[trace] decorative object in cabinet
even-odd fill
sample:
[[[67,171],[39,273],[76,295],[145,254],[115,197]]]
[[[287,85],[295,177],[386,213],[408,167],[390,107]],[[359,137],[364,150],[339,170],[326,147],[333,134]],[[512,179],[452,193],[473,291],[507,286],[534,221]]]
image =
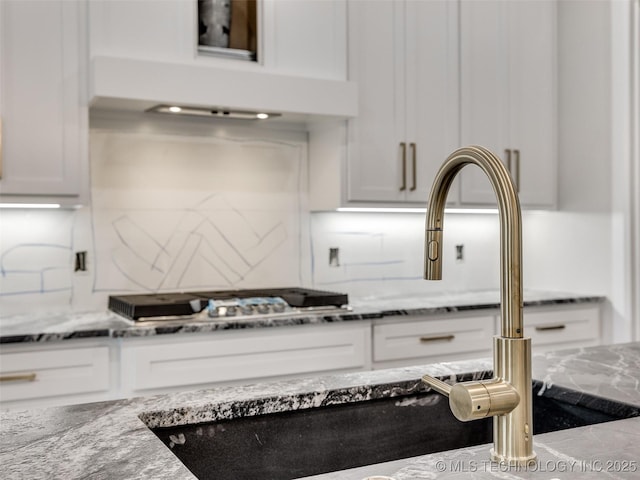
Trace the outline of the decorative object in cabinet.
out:
[[[253,61],[257,61],[257,0],[198,0],[198,53],[210,54],[224,58]]]
[[[461,0],[460,5],[461,144],[481,145],[503,156],[503,160],[513,176],[521,203],[523,207],[554,208],[556,201],[557,168],[557,69],[556,0],[524,1],[481,1]],[[461,204],[480,205],[492,204],[494,195],[491,186],[478,169],[466,169],[462,174]]]
[[[85,70],[85,2],[73,0],[37,1],[22,1],[10,0],[0,2],[0,41],[2,45],[0,60],[0,111],[2,118],[2,177],[0,181],[0,193],[3,202],[32,203],[58,203],[72,205],[81,203],[88,187],[87,169],[85,164],[88,160],[88,110],[84,88]]]

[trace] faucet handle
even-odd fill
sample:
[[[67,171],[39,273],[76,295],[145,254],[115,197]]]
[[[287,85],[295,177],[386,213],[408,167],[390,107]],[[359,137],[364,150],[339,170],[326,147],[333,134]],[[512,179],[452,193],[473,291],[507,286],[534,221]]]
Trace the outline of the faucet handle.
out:
[[[467,421],[509,413],[519,404],[520,397],[516,389],[509,383],[501,379],[493,379],[486,381],[475,381],[458,383],[451,386],[440,380],[429,375],[423,375],[422,381],[438,392],[448,397],[451,411],[458,420]]]
[[[422,378],[422,381],[434,390],[449,398],[451,392],[452,386],[434,377],[425,374]]]

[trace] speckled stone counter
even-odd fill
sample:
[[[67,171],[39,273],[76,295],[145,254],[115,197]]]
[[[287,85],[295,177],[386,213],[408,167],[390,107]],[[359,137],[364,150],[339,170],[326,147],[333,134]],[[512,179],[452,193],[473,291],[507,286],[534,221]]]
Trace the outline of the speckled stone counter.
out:
[[[542,478],[563,478],[598,479],[605,478],[640,479],[640,417],[630,419],[616,421],[539,435],[534,437],[534,448],[538,456],[536,463],[529,467],[513,467],[493,464],[488,461],[488,451],[491,445],[486,445],[428,455],[414,459],[391,475],[397,480],[447,478],[459,478],[464,474],[472,474],[473,478],[525,479]],[[640,402],[640,343],[553,352],[534,356],[533,377],[544,381],[546,385],[561,385],[581,392],[638,406]]]
[[[474,291],[461,293],[441,294],[432,296],[416,295],[392,295],[358,299],[351,304],[357,308],[373,308],[381,312],[383,316],[402,315],[428,315],[484,309],[500,309],[500,292],[496,290],[488,290],[486,291]],[[524,290],[524,307],[530,307],[552,305],[561,305],[600,302],[604,298],[600,296],[577,295],[565,292],[552,292]]]
[[[145,398],[21,412],[0,413],[0,478],[23,479],[51,478],[140,479],[186,479],[194,477],[146,426],[172,425],[349,402],[384,396],[398,395],[424,388],[419,379],[425,373],[442,378],[467,378],[475,372],[482,377],[492,368],[489,358],[472,361],[455,362],[234,387],[226,387]],[[640,419],[636,418],[534,436],[536,450],[542,462],[536,470],[503,472],[490,470],[487,445],[412,458],[378,466],[368,467],[367,474],[390,474],[398,480],[421,478],[456,478],[474,469],[474,478],[603,478],[602,468],[606,468],[607,478],[638,478],[638,471],[622,471],[622,462],[639,462]],[[551,385],[562,385],[580,391],[640,406],[640,343],[570,350],[533,356],[533,376]],[[362,479],[364,468],[313,477],[319,479]],[[567,476],[548,470],[572,463],[575,471]]]
[[[110,337],[113,331],[132,326],[133,322],[110,312],[83,312],[22,314],[0,317],[0,344],[17,343],[48,342],[66,340],[78,338]]]
[[[413,294],[359,299],[352,302],[352,310],[326,314],[293,314],[275,318],[257,316],[248,320],[228,319],[205,320],[187,319],[175,321],[135,322],[109,311],[100,312],[36,314],[26,314],[0,317],[0,344],[58,341],[79,338],[102,337],[112,337],[116,338],[206,332],[260,328],[365,320],[398,315],[432,315],[452,312],[494,308],[500,308],[499,291],[495,290],[450,294],[428,295]],[[579,295],[569,293],[524,291],[525,306],[555,305],[600,302],[604,297]]]

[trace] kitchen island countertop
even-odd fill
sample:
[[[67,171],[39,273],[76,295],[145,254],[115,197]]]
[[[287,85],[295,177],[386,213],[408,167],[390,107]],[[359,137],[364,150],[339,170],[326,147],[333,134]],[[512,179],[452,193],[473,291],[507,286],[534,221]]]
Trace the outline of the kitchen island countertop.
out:
[[[139,479],[193,479],[192,475],[149,429],[146,425],[169,425],[234,417],[240,414],[256,414],[361,400],[417,388],[424,373],[447,378],[463,373],[485,372],[492,367],[489,359],[463,361],[233,387],[219,387],[207,390],[74,406],[0,413],[0,478],[23,479],[54,478]],[[563,461],[570,478],[602,478],[604,472],[611,478],[638,478],[640,455],[640,417],[534,436],[536,450],[541,461],[536,469],[506,472],[489,468],[487,445],[412,458],[393,463],[393,471],[386,471],[398,480],[422,478],[454,478],[474,467],[474,478],[564,478],[558,467]],[[533,377],[549,385],[558,385],[634,405],[640,406],[640,342],[570,350],[533,355]],[[313,478],[363,479],[359,469],[318,476]]]

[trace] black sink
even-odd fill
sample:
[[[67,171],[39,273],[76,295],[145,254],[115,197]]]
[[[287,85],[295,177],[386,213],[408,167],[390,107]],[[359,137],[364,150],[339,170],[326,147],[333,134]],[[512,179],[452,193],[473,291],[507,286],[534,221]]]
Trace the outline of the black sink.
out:
[[[460,422],[451,414],[446,397],[430,392],[338,405],[167,428],[151,429],[192,472],[198,479],[235,480],[286,480],[492,442],[492,422],[491,418],[470,422]],[[538,434],[638,416],[640,408],[558,387],[544,388],[542,383],[534,381],[533,392],[534,433]]]

